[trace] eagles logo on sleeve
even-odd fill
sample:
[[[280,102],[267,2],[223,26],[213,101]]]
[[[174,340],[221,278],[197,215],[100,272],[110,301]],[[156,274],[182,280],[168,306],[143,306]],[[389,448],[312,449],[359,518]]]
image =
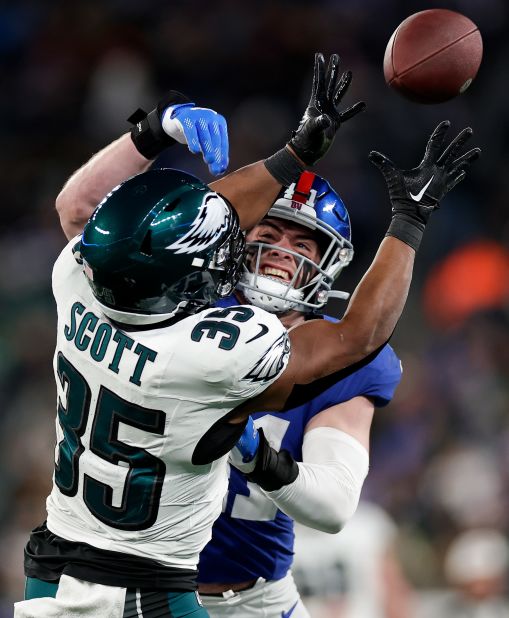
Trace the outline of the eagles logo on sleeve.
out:
[[[243,381],[258,382],[267,382],[273,380],[283,371],[287,364],[290,352],[290,343],[287,331],[285,331],[263,354],[257,361],[250,371],[242,378]]]
[[[195,220],[186,234],[165,248],[174,250],[176,254],[185,253],[192,253],[204,250],[212,244],[228,227],[230,220],[231,214],[226,204],[216,193],[210,192],[205,195],[197,216]]]

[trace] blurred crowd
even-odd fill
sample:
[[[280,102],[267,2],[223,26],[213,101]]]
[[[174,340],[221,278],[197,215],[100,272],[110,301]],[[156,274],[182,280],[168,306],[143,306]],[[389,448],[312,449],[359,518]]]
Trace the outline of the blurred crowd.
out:
[[[255,4],[234,1],[88,0],[63,1],[19,0],[15,3],[0,2],[1,148],[0,183],[2,198],[0,238],[0,489],[0,618],[12,615],[12,601],[23,595],[22,552],[29,530],[44,519],[44,500],[50,487],[54,453],[55,391],[51,369],[56,319],[50,284],[51,266],[65,242],[54,208],[55,197],[68,176],[96,151],[129,128],[125,120],[138,106],[150,110],[167,88],[181,90],[197,103],[221,111],[229,121],[231,169],[267,156],[283,145],[298,122],[309,95],[314,51],[340,52],[343,68],[351,68],[355,77],[346,103],[364,99],[369,109],[340,130],[330,155],[316,167],[341,194],[351,213],[355,259],[342,276],[341,289],[352,290],[371,260],[391,216],[384,183],[366,159],[374,147],[408,168],[418,164],[428,134],[442,118],[452,120],[452,133],[470,124],[484,153],[466,182],[458,187],[433,218],[421,249],[409,302],[392,341],[403,362],[403,380],[391,405],[377,412],[372,439],[371,469],[363,494],[393,522],[395,551],[407,585],[415,590],[440,590],[464,580],[452,563],[474,573],[476,561],[460,550],[450,559],[453,544],[466,532],[482,531],[499,548],[502,584],[496,591],[503,598],[507,572],[505,539],[509,531],[509,222],[507,200],[509,193],[509,92],[504,78],[509,57],[509,6],[504,0],[423,2],[396,0],[261,0]],[[477,23],[485,40],[484,60],[477,78],[465,95],[443,105],[427,106],[407,102],[385,85],[381,66],[386,44],[395,27],[412,12],[437,6],[463,12]],[[177,146],[161,156],[160,164],[182,168],[210,181],[205,164]],[[327,309],[339,317],[345,306],[334,302]],[[431,604],[435,618],[445,614],[436,599]]]

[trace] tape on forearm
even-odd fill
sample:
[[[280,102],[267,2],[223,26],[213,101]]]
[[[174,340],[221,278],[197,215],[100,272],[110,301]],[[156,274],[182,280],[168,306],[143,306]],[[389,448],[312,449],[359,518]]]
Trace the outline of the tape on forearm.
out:
[[[264,164],[269,173],[283,186],[287,187],[297,182],[305,168],[299,162],[290,152],[286,147],[264,160]]]
[[[391,236],[397,238],[417,251],[420,245],[423,236],[425,225],[401,214],[393,216],[393,217],[385,236]]]
[[[158,104],[156,108],[147,114],[145,111],[139,108],[127,119],[133,126],[131,130],[131,138],[138,151],[147,159],[154,159],[167,148],[173,145],[177,142],[164,131],[161,121],[161,115],[167,107],[173,104],[190,103],[189,99],[181,93],[176,91],[170,91]]]

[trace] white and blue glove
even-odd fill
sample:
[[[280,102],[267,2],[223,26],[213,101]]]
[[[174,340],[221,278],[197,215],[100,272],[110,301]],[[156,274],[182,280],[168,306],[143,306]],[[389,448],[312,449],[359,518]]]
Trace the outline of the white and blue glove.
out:
[[[230,452],[229,458],[229,462],[244,473],[248,474],[253,471],[256,465],[258,451],[260,442],[259,431],[255,426],[252,417],[250,416],[242,434],[236,444]]]
[[[162,127],[166,134],[181,144],[187,144],[190,151],[194,154],[202,153],[204,161],[208,164],[210,172],[214,175],[220,175],[227,169],[229,158],[229,148],[226,118],[211,109],[197,107],[192,103],[184,103],[167,107],[162,114]]]
[[[194,154],[202,154],[204,159],[213,175],[219,175],[226,171],[229,160],[229,148],[226,118],[210,109],[197,107],[184,95],[177,91],[169,91],[149,114],[139,107],[127,120],[133,125],[131,132],[131,138],[137,150],[149,160],[158,157],[166,148],[170,147],[176,143],[187,144],[190,151]]]

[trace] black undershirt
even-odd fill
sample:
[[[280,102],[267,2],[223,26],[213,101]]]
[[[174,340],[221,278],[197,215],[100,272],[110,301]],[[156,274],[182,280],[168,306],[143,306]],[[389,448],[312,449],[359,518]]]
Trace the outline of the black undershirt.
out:
[[[193,591],[197,589],[196,579],[198,570],[165,566],[153,560],[119,552],[103,550],[87,544],[68,541],[52,533],[45,524],[33,530],[25,549],[24,568],[26,576],[57,584],[63,574],[89,582],[118,587],[180,592]]]

